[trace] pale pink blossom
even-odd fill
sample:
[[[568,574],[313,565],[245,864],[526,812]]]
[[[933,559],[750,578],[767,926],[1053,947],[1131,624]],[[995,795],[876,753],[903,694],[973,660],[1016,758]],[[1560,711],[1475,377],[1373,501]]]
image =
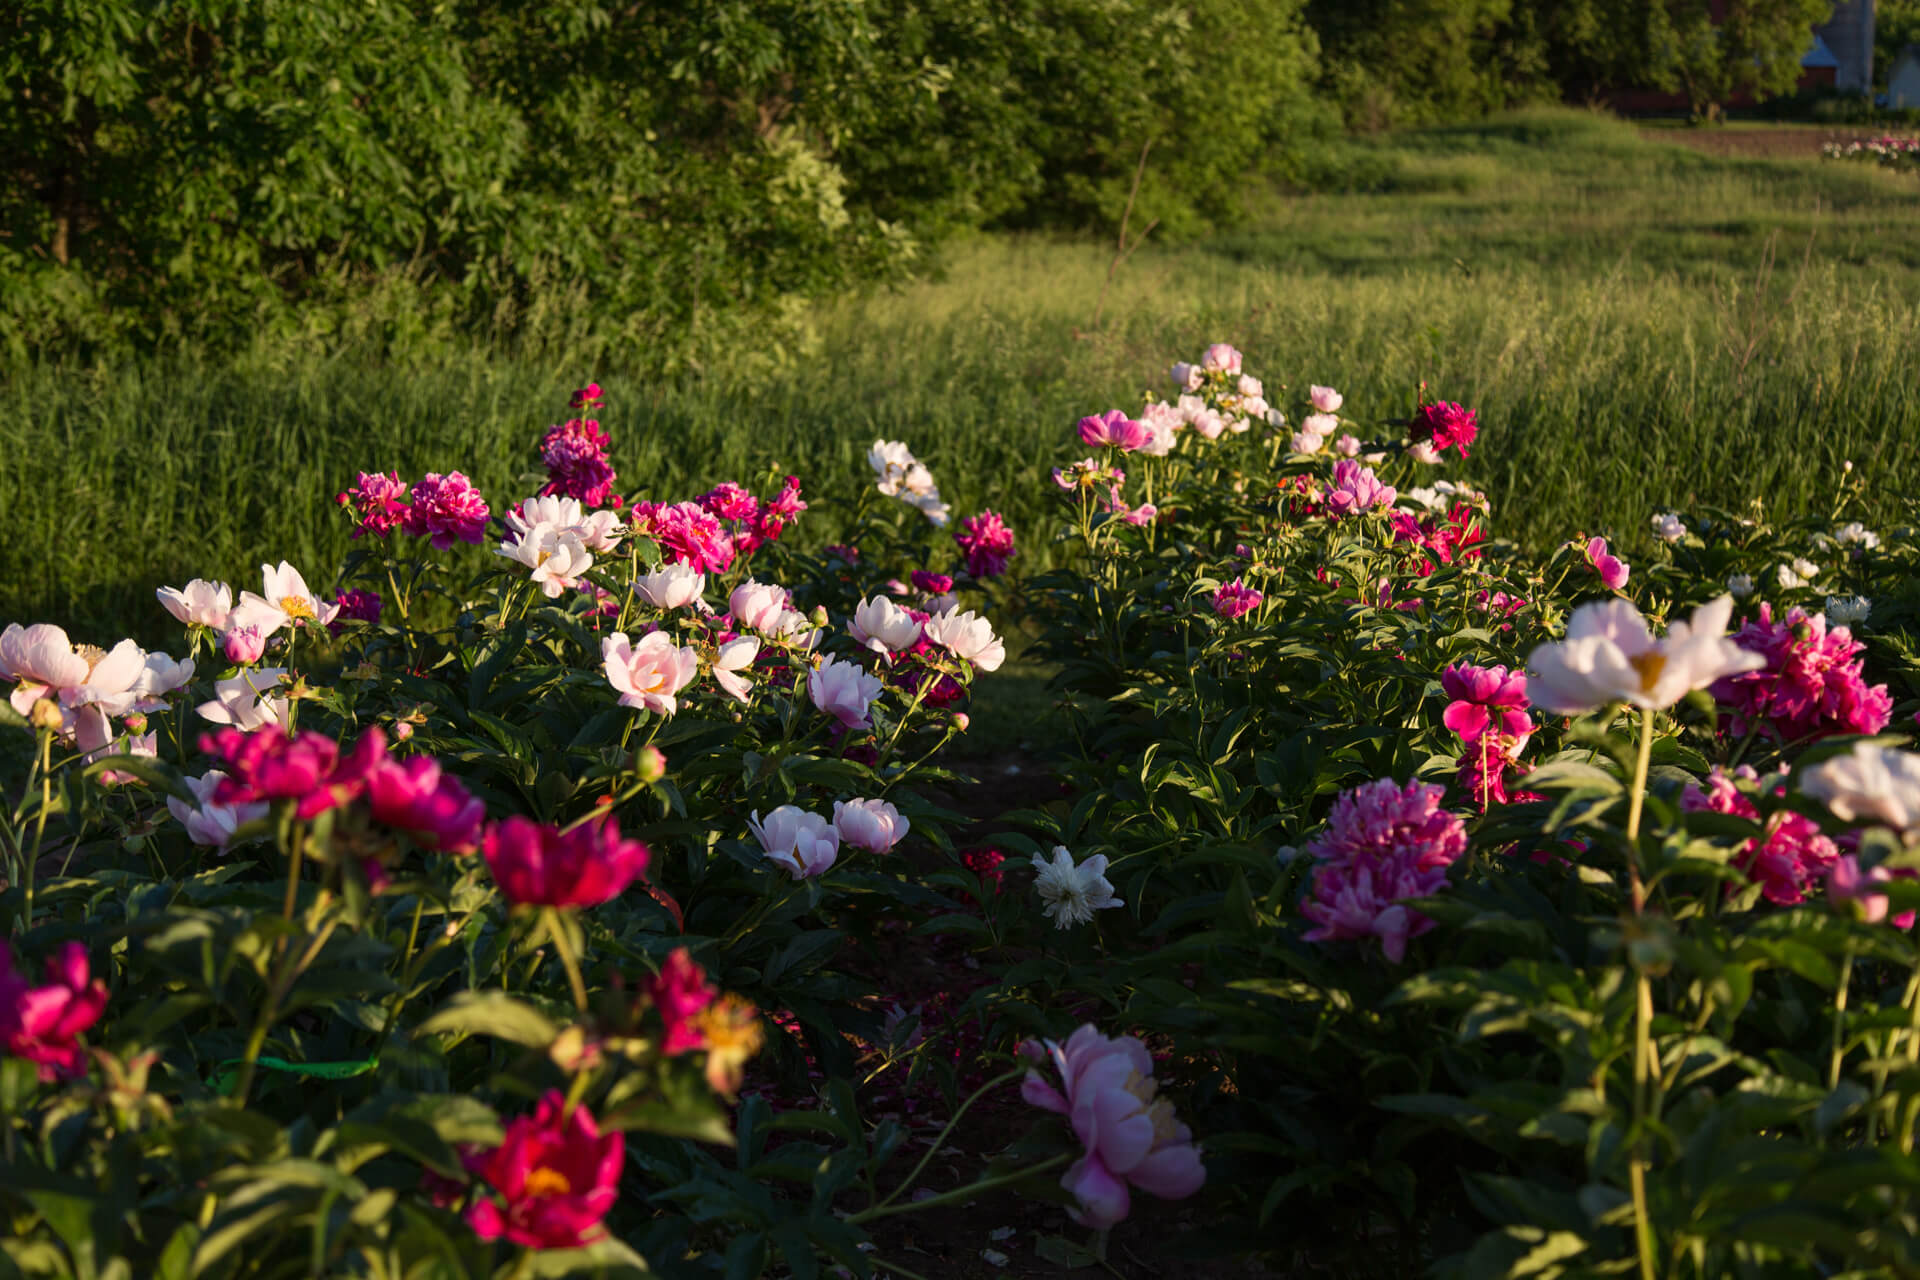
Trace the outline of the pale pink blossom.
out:
[[[876,799],[856,799],[848,802],[834,801],[833,824],[842,844],[879,854],[889,852],[908,832],[911,823],[891,803]]]
[[[234,677],[214,681],[214,700],[199,704],[196,710],[200,717],[214,723],[228,725],[249,733],[268,725],[284,725],[289,717],[289,704],[286,698],[273,696],[272,691],[280,686],[286,674],[283,668],[256,668],[242,671]]]
[[[884,595],[862,599],[856,607],[849,630],[855,641],[876,653],[893,654],[904,652],[918,642],[922,633],[922,623],[911,612],[896,605]]]
[[[1409,446],[1407,450],[1407,456],[1416,462],[1426,465],[1438,465],[1442,460],[1441,451],[1430,442],[1418,442]]]
[[[732,616],[744,626],[766,635],[777,632],[784,614],[790,610],[791,601],[789,593],[783,587],[747,580],[736,586],[729,596],[729,610]]]
[[[221,647],[222,654],[228,661],[237,665],[248,666],[259,662],[264,652],[266,640],[257,626],[242,626],[228,630],[222,638]]]
[[[339,610],[338,604],[315,597],[298,570],[284,560],[277,566],[263,564],[263,593],[243,592],[239,603],[230,614],[228,627],[254,626],[264,638],[284,627],[306,626],[309,622],[324,625],[333,621]]]
[[[833,866],[837,858],[841,836],[838,830],[824,818],[791,805],[783,805],[769,812],[763,821],[756,809],[749,818],[748,827],[769,859],[782,867],[796,880],[818,876]]]
[[[1170,374],[1171,381],[1176,388],[1183,391],[1198,391],[1204,383],[1204,372],[1198,365],[1182,362],[1173,365]]]
[[[1203,369],[1209,372],[1220,372],[1232,376],[1239,376],[1242,366],[1242,353],[1227,343],[1216,343],[1209,346],[1203,354],[1201,364]]]
[[[1312,431],[1300,431],[1292,434],[1290,443],[1293,452],[1297,454],[1310,455],[1317,454],[1325,444],[1325,437]]]
[[[1920,755],[1867,742],[1856,742],[1848,753],[1830,757],[1799,774],[1798,787],[1802,793],[1825,803],[1835,816],[1848,823],[1886,826],[1910,843],[1920,838]]]
[[[1569,620],[1565,640],[1535,647],[1528,660],[1528,694],[1534,705],[1559,714],[1579,714],[1620,700],[1640,708],[1668,708],[1692,690],[1705,688],[1723,677],[1764,667],[1766,659],[1735,644],[1725,633],[1734,601],[1728,595],[1695,609],[1688,621],[1671,623],[1667,637],[1656,642],[1639,610],[1627,599],[1614,599],[1580,606]]]
[[[1325,438],[1340,428],[1340,421],[1335,415],[1324,413],[1306,415],[1301,424],[1304,430]]]
[[[44,697],[56,700],[65,709],[97,705],[105,715],[124,715],[138,700],[137,686],[144,675],[147,654],[128,638],[107,652],[90,645],[73,646],[63,628],[49,624],[34,624],[25,628],[14,622],[0,633],[0,677],[19,681],[9,700],[12,706],[22,717],[30,714],[35,703]]]
[[[676,646],[668,633],[655,631],[644,636],[635,644],[625,634],[616,632],[602,640],[603,666],[608,682],[620,693],[618,704],[672,716],[677,708],[675,695],[696,677],[699,666],[698,653],[690,648]]]
[[[611,510],[587,512],[578,498],[549,494],[523,500],[518,511],[505,514],[503,521],[512,536],[509,541],[523,541],[536,528],[543,525],[552,528],[556,535],[572,532],[588,552],[607,552],[614,549],[625,529],[625,518]]]
[[[1334,448],[1342,457],[1351,458],[1357,457],[1362,447],[1361,441],[1350,433],[1343,433],[1334,442]]]
[[[743,704],[750,701],[751,683],[744,673],[750,670],[759,653],[761,642],[758,637],[744,636],[728,641],[720,646],[712,665],[713,678],[727,694]]]
[[[192,805],[172,795],[167,800],[167,807],[176,820],[184,826],[192,843],[224,849],[238,828],[265,817],[271,806],[263,801],[221,805],[213,799],[220,784],[228,775],[216,768],[197,778],[188,777],[183,780],[193,797]]]
[[[828,658],[810,673],[808,683],[810,697],[817,709],[833,717],[849,729],[869,728],[868,711],[883,689],[883,682],[852,663]]]
[[[496,553],[529,569],[531,579],[549,599],[558,598],[563,592],[579,588],[594,560],[577,531],[571,529],[561,530],[543,522],[515,532],[496,549]]]
[[[162,587],[155,592],[159,601],[175,619],[185,625],[206,627],[217,631],[225,629],[232,606],[232,591],[227,584],[194,579],[181,589]]]
[[[1317,412],[1325,414],[1336,414],[1345,401],[1343,395],[1334,388],[1315,384],[1309,387],[1309,401]]]
[[[961,612],[951,606],[932,615],[924,625],[925,637],[985,672],[997,670],[1005,660],[1004,644],[993,632],[991,624],[971,611]]]
[[[702,600],[706,576],[690,565],[679,562],[670,562],[635,578],[633,585],[636,596],[655,608],[674,609],[696,604]]]

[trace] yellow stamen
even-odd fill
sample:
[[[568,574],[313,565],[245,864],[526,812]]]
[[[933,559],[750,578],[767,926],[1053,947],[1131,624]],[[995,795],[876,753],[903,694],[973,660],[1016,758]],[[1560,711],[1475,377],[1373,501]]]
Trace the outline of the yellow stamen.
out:
[[[278,607],[292,619],[297,620],[313,619],[316,615],[313,605],[306,597],[295,595],[281,597]]]
[[[74,652],[87,662],[89,676],[106,654],[105,650],[97,646],[89,644],[74,645]]]
[[[1658,681],[1664,669],[1666,661],[1666,655],[1657,649],[1651,649],[1640,654],[1629,657],[1628,662],[1640,677],[1642,691],[1650,690]]]
[[[569,1181],[563,1173],[550,1167],[541,1166],[530,1171],[526,1179],[525,1192],[531,1196],[549,1196],[570,1194],[572,1189]]]

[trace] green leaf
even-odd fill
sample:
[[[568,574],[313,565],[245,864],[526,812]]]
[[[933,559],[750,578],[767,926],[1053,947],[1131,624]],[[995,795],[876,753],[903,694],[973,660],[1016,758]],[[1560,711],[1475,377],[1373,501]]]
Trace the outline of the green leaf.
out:
[[[541,1050],[548,1048],[559,1034],[560,1028],[544,1014],[525,1002],[501,991],[460,992],[447,1005],[421,1023],[414,1033],[415,1037],[440,1034],[454,1036],[454,1043],[478,1035],[484,1035]]]

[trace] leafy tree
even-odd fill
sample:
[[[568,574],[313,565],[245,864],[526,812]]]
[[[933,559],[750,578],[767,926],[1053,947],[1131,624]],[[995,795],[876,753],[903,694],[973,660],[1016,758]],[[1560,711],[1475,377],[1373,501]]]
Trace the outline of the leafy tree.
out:
[[[1656,87],[1684,92],[1694,114],[1713,116],[1731,97],[1744,92],[1758,99],[1792,90],[1800,75],[1800,60],[1811,43],[1810,28],[1832,16],[1832,0],[1664,0],[1665,15],[1671,27],[1672,40],[1652,47],[1649,80]]]

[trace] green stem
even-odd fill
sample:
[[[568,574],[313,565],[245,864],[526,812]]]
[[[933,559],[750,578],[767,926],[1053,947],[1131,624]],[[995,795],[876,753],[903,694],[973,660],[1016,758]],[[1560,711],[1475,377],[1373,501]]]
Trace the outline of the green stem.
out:
[[[984,1179],[920,1200],[904,1204],[883,1203],[844,1219],[851,1225],[901,1213],[912,1212],[970,1200],[989,1190],[1023,1180],[1066,1163],[1073,1158],[1071,1153],[1063,1153],[1031,1167]]]
[[[1655,1245],[1646,1192],[1646,1175],[1649,1163],[1642,1129],[1650,1109],[1649,1082],[1652,1047],[1651,1043],[1652,997],[1650,980],[1644,969],[1636,965],[1636,986],[1633,1067],[1634,1146],[1629,1163],[1630,1190],[1633,1204],[1636,1245],[1641,1280],[1655,1280]],[[1647,708],[1642,710],[1639,745],[1627,824],[1628,860],[1632,905],[1636,918],[1643,913],[1645,895],[1640,870],[1640,850],[1638,839],[1654,729],[1654,710]]]
[[[277,1015],[278,1008],[299,977],[318,955],[340,920],[336,914],[311,938],[305,950],[296,958],[289,954],[288,961],[269,986],[268,993],[244,1051],[241,1073],[233,1094],[237,1107],[245,1108],[266,1036]]]
[[[548,936],[554,943],[567,974],[577,1009],[584,1015],[588,1010],[587,992],[577,958],[574,953],[558,909],[550,906],[543,909]]]
[[[867,1212],[877,1214],[907,1190],[923,1171],[970,1106],[987,1092],[1024,1074],[1027,1068],[1021,1065],[984,1083],[963,1101],[921,1159],[895,1189]]]
[[[306,831],[304,824],[296,824],[293,833],[287,881],[283,904],[283,918],[292,921],[296,906],[297,894],[302,866]]]
[[[1854,955],[1850,945],[1844,953],[1835,995],[1834,1010],[1830,1041],[1830,1054],[1828,1072],[1828,1090],[1837,1088],[1843,1063],[1845,1012],[1847,1007],[1851,974],[1854,962]]]

